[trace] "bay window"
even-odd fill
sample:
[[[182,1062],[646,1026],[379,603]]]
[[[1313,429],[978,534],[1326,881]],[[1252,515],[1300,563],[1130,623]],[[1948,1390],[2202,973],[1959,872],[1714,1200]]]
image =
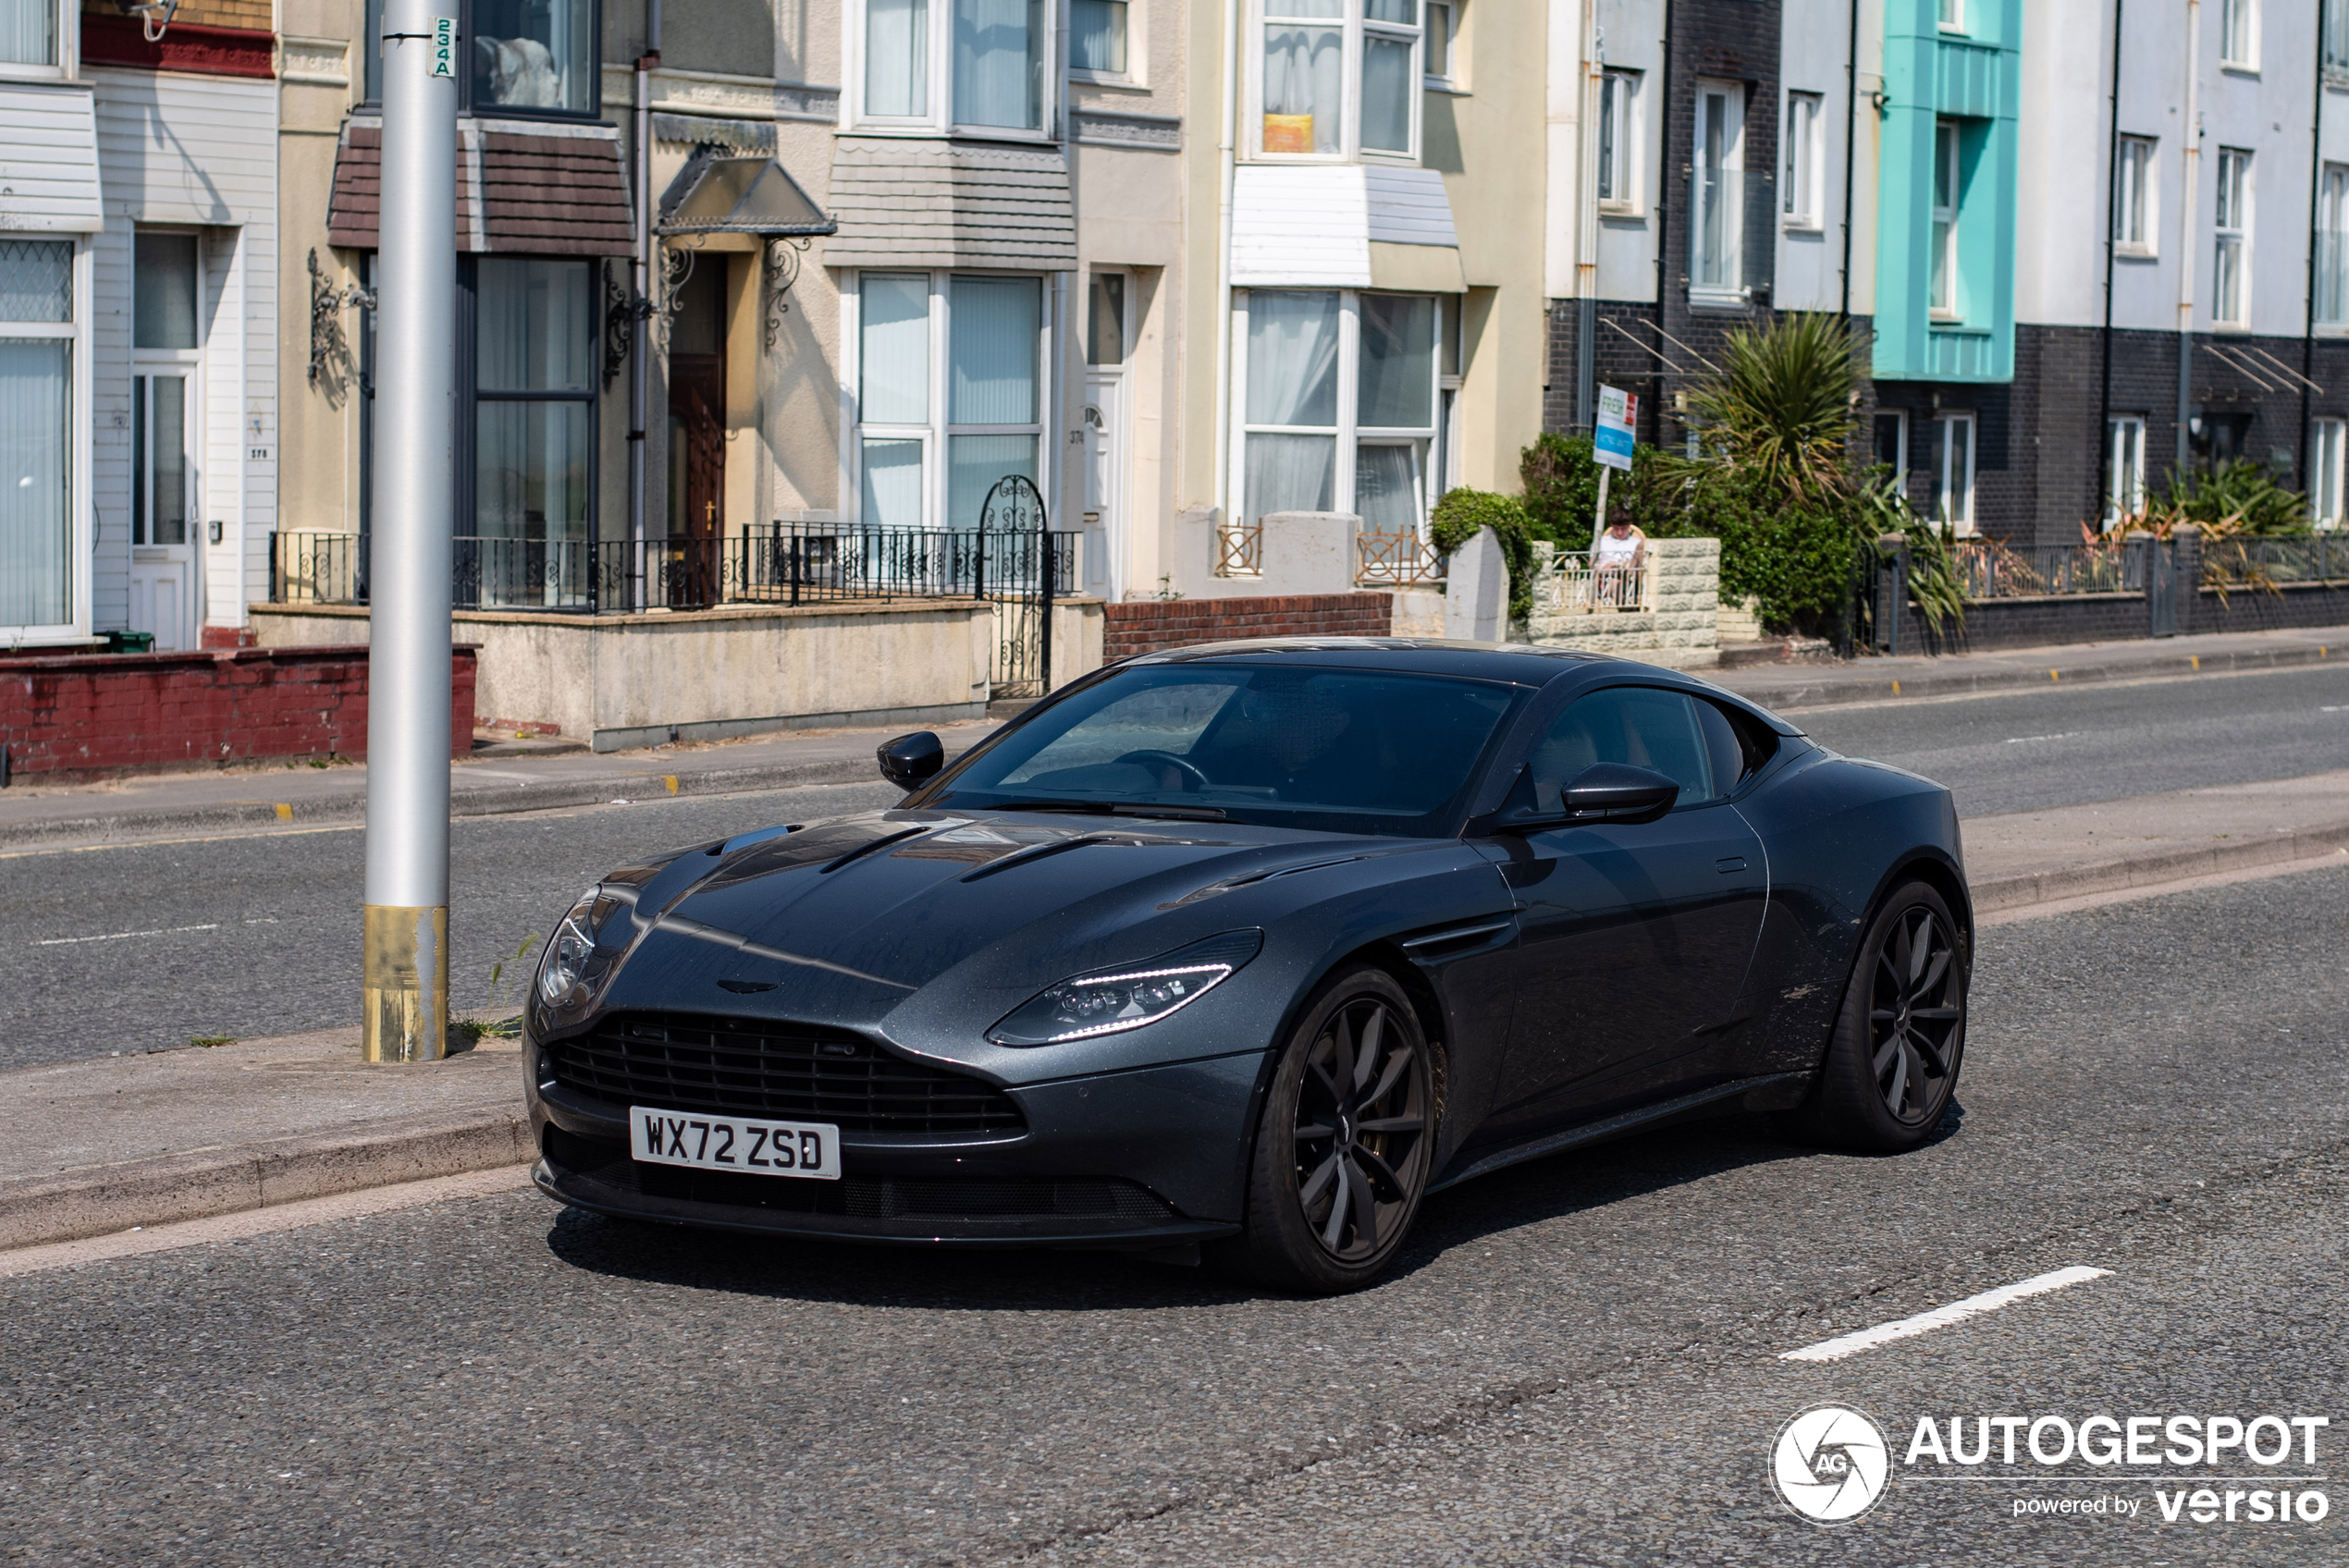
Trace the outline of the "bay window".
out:
[[[1267,157],[1350,158],[1364,154],[1417,157],[1420,103],[1423,81],[1420,0],[1263,0],[1262,45],[1256,85],[1260,106],[1257,153]]]
[[[1364,533],[1400,534],[1420,533],[1430,503],[1427,480],[1437,427],[1438,343],[1441,317],[1437,297],[1333,290],[1256,290],[1248,293],[1238,311],[1243,354],[1241,495],[1233,513],[1251,526],[1270,512],[1345,510],[1360,516]]]
[[[0,64],[45,67],[57,65],[56,40],[56,0],[0,0]]]
[[[1039,463],[1044,402],[1044,287],[1037,276],[870,272],[856,283],[855,493],[861,524],[894,528],[976,528],[989,491],[1003,477],[1017,475],[1042,485]]]
[[[457,11],[463,64],[459,72],[463,112],[554,117],[590,117],[600,114],[599,17],[597,0],[462,0]],[[383,0],[367,0],[364,63],[366,101],[381,102],[381,31]]]
[[[1699,80],[1696,90],[1694,163],[1691,168],[1691,289],[1694,297],[1742,298],[1742,161],[1743,87],[1738,83]]]
[[[954,126],[1042,135],[1048,131],[1050,113],[1051,13],[1041,0],[862,0],[861,26],[852,31],[862,64],[851,76],[859,84],[855,118],[869,129],[942,131]],[[1123,58],[1123,4],[1109,21],[1089,13],[1076,19],[1084,26],[1114,25],[1117,57]],[[1088,34],[1087,49],[1106,55],[1111,40],[1098,31]]]
[[[70,507],[74,245],[69,241],[0,239],[0,629],[60,627],[73,620],[73,527]]]

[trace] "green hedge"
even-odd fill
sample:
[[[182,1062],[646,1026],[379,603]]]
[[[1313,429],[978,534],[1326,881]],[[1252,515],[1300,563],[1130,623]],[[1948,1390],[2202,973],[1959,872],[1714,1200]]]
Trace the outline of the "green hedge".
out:
[[[1484,528],[1492,528],[1500,543],[1509,574],[1508,620],[1517,621],[1530,618],[1532,599],[1532,531],[1524,504],[1515,497],[1460,487],[1447,492],[1439,501],[1433,514],[1431,534],[1435,549],[1447,554],[1464,545]]]

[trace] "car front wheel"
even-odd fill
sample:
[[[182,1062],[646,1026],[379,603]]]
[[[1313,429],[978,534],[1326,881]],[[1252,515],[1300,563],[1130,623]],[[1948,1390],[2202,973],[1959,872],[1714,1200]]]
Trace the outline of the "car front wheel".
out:
[[[1859,955],[1816,1086],[1798,1120],[1802,1133],[1819,1142],[1876,1152],[1902,1152],[1922,1145],[1942,1121],[1953,1097],[1964,1050],[1970,959],[1965,939],[1939,892],[1922,881],[1896,888],[1871,925]]]
[[[1400,986],[1384,971],[1366,966],[1341,973],[1324,986],[1284,1047],[1255,1141],[1246,1232],[1219,1248],[1217,1261],[1233,1271],[1281,1288],[1315,1292],[1347,1292],[1369,1284],[1392,1262],[1415,1218],[1428,1182],[1435,1120],[1433,1062],[1415,1012]]]

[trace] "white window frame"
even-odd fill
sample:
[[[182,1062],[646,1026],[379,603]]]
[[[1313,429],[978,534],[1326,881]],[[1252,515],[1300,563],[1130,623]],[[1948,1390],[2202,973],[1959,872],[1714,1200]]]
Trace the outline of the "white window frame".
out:
[[[1960,230],[1962,207],[1962,130],[1956,120],[1943,116],[1935,122],[1929,239],[1934,253],[1929,259],[1928,284],[1928,316],[1932,321],[1951,322],[1962,320]],[[1946,291],[1937,295],[1932,287],[1931,263],[1938,263]],[[1945,205],[1937,199],[1945,181],[1950,201]]]
[[[1905,491],[1910,472],[1909,446],[1910,433],[1910,417],[1907,409],[1889,409],[1878,408],[1874,416],[1875,420],[1890,419],[1896,422],[1897,435],[1893,466],[1894,475]],[[1875,432],[1872,421],[1870,435],[1872,449],[1874,445]]]
[[[2325,163],[2321,168],[2317,236],[2317,279],[2313,313],[2318,326],[2338,329],[2349,326],[2349,165]]]
[[[1332,489],[1332,509],[1359,516],[1357,501],[1358,451],[1364,446],[1420,445],[1418,530],[1423,539],[1435,500],[1433,480],[1449,472],[1449,464],[1434,445],[1445,433],[1445,384],[1456,389],[1459,378],[1445,374],[1444,296],[1414,296],[1436,301],[1431,312],[1436,339],[1431,355],[1430,424],[1423,427],[1367,427],[1359,425],[1360,300],[1364,294],[1408,291],[1300,288],[1269,289],[1263,292],[1337,293],[1340,312],[1335,424],[1318,427],[1250,423],[1247,405],[1249,306],[1254,291],[1241,290],[1234,296],[1231,365],[1233,451],[1240,456],[1231,466],[1227,516],[1244,524],[1254,518],[1246,495],[1247,439],[1250,434],[1334,435],[1335,455]]]
[[[1072,63],[1066,70],[1067,80],[1073,82],[1121,86],[1141,86],[1147,83],[1144,55],[1143,0],[1107,0],[1124,7],[1125,14],[1126,70],[1123,73],[1099,71],[1079,67]],[[1068,28],[1068,40],[1062,51],[1073,61],[1075,42],[1074,16],[1072,7]]]
[[[1420,163],[1423,131],[1422,90],[1408,92],[1408,146],[1405,151],[1364,148],[1360,133],[1363,65],[1367,37],[1409,41],[1414,55],[1405,77],[1417,90],[1424,85],[1424,27],[1367,20],[1364,0],[1343,0],[1344,17],[1298,17],[1284,9],[1280,0],[1250,0],[1251,29],[1243,43],[1248,58],[1246,150],[1248,158],[1272,162],[1335,164],[1378,162],[1414,165]],[[1265,42],[1270,26],[1291,24],[1322,29],[1338,27],[1342,33],[1340,145],[1335,153],[1266,152],[1263,145]]]
[[[2315,420],[2310,481],[2314,527],[2328,532],[2340,528],[2343,515],[2344,482],[2349,476],[2344,468],[2344,459],[2349,457],[2349,422],[2334,416]]]
[[[2326,75],[2336,77],[2349,70],[2349,0],[2323,0],[2320,11],[2320,65]]]
[[[883,116],[866,113],[867,8],[865,0],[849,0],[843,6],[843,83],[841,129],[863,135],[941,136],[960,134],[997,141],[1051,141],[1057,139],[1063,95],[1057,86],[1067,74],[1061,68],[1062,37],[1061,7],[1055,0],[1041,6],[1044,37],[1040,75],[1045,100],[1039,106],[1040,126],[1034,129],[965,124],[953,117],[953,0],[928,0],[929,39],[928,114],[915,116]],[[1131,21],[1129,14],[1129,62],[1131,66]]]
[[[1634,214],[1642,209],[1641,145],[1642,72],[1610,67],[1603,72],[1599,100],[1599,212],[1609,214]]]
[[[2149,258],[2157,256],[2159,227],[2159,180],[2157,174],[2158,139],[2125,134],[2119,139],[2112,238],[2117,253],[2126,256]]]
[[[45,64],[0,62],[0,80],[57,80],[72,78],[79,70],[80,9],[60,0],[48,0],[55,60]]]
[[[1937,0],[1937,24],[1939,31],[1962,32],[1965,31],[1965,0]]]
[[[1825,126],[1825,95],[1821,92],[1790,90],[1785,93],[1781,128],[1782,176],[1780,199],[1782,225],[1790,230],[1817,231],[1824,228],[1823,184],[1826,165]]]
[[[2220,328],[2248,329],[2252,319],[2251,239],[2256,191],[2254,155],[2248,149],[2220,147],[2218,153],[2214,196],[2212,325]]]
[[[2146,502],[2146,417],[2139,414],[2116,414],[2108,418],[2107,443],[2108,447],[2103,527],[2108,530],[2125,518],[2133,518],[2144,512]]]
[[[1689,205],[1689,294],[1694,303],[1743,304],[1746,298],[1742,270],[1744,245],[1743,208],[1745,90],[1741,82],[1699,78],[1695,84]],[[1705,226],[1701,215],[1702,193],[1708,172],[1717,172],[1721,210],[1719,229],[1723,239],[1717,276],[1708,277],[1703,248]],[[1719,170],[1712,171],[1704,153],[1709,124],[1717,113],[1727,129]]]
[[[843,274],[841,398],[843,412],[842,514],[851,523],[863,524],[863,448],[868,440],[917,439],[923,443],[922,515],[914,527],[971,530],[978,520],[951,517],[951,438],[957,435],[1026,435],[1036,440],[1037,487],[1052,506],[1059,453],[1045,433],[1055,426],[1061,371],[1052,354],[1060,295],[1055,276],[968,268],[874,267]],[[951,422],[952,285],[956,276],[1014,277],[1036,280],[1040,288],[1035,421],[1017,424],[965,424]],[[928,277],[928,421],[917,424],[866,423],[861,418],[862,288],[867,275]]]
[[[1937,491],[1935,521],[1949,524],[1958,536],[1970,536],[1975,532],[1975,484],[1978,452],[1976,414],[1971,410],[1944,410],[1934,415],[1936,442],[1934,456]],[[1965,459],[1962,472],[1953,472],[1951,433],[1958,426],[1965,429]]]
[[[2257,0],[2220,0],[2219,19],[2220,65],[2224,69],[2255,72],[2258,69],[2260,41],[2260,17]]]
[[[70,246],[71,312],[65,323],[0,322],[0,339],[67,341],[68,388],[67,522],[68,620],[54,623],[0,624],[0,646],[32,645],[87,638],[93,620],[92,585],[95,521],[89,501],[93,476],[94,424],[90,389],[93,373],[93,311],[89,307],[95,272],[93,247],[86,237],[71,234],[16,233],[8,239],[61,242]],[[129,533],[127,515],[121,523],[126,560]],[[129,420],[125,411],[121,435],[127,443]]]
[[[1463,7],[1461,0],[1421,0],[1423,86],[1431,90],[1455,92],[1465,90],[1466,74],[1461,68],[1459,25]],[[1446,15],[1444,31],[1445,48],[1441,70],[1435,68],[1438,64],[1428,43],[1433,31],[1429,25],[1429,14],[1439,9]]]

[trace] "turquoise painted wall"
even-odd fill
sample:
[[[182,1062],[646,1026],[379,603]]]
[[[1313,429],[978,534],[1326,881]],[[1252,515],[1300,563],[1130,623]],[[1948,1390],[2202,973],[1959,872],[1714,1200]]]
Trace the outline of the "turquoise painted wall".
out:
[[[2023,0],[1963,0],[1963,30],[1945,31],[1938,24],[1939,0],[1886,0],[1884,57],[1886,104],[1881,113],[1874,374],[1877,379],[2003,383],[2012,379],[2019,95]],[[1948,116],[1960,124],[1956,319],[1934,319],[1930,313],[1933,165],[1937,122]]]

